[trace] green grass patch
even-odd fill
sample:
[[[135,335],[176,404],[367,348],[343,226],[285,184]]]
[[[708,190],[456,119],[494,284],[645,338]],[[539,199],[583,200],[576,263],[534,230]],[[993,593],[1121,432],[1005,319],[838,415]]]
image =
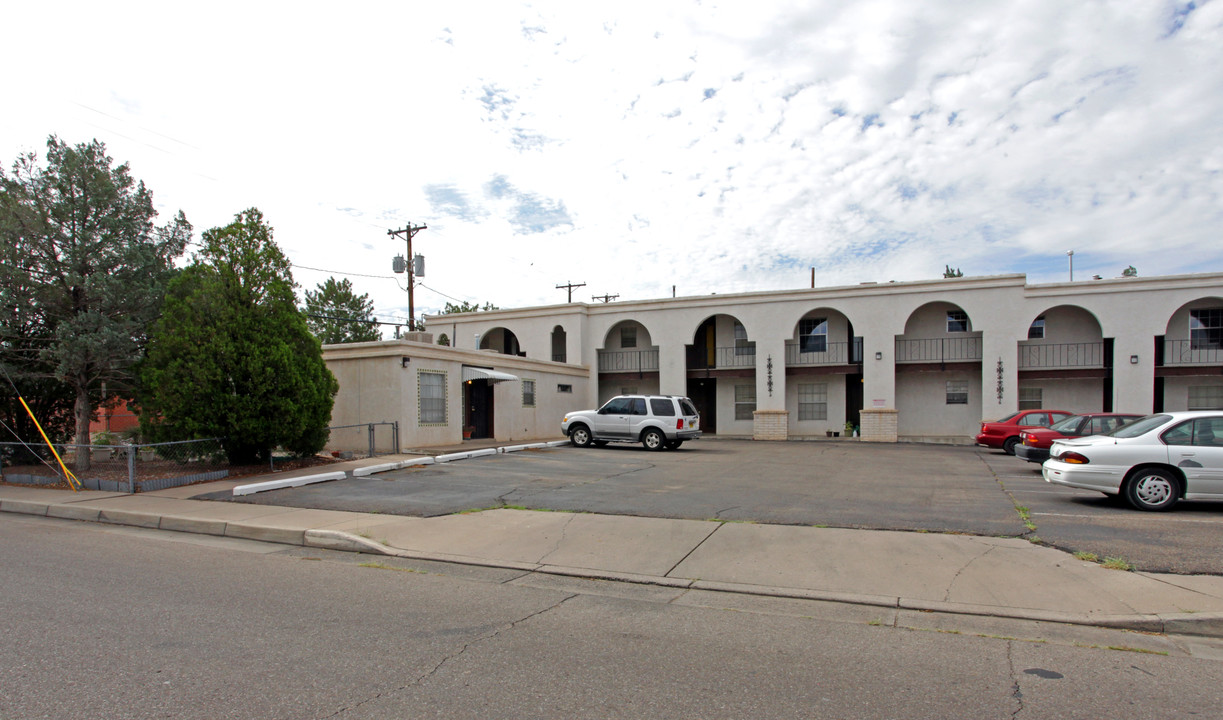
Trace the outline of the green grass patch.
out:
[[[1106,557],[1101,564],[1102,567],[1115,570],[1130,571],[1134,570],[1134,566],[1122,558],[1118,557]]]

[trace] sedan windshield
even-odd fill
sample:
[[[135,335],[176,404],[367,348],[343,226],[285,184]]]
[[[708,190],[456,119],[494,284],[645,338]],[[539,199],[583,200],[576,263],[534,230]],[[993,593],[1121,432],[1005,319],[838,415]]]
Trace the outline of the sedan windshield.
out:
[[[1172,417],[1164,414],[1156,414],[1141,418],[1127,425],[1124,425],[1106,434],[1108,436],[1116,438],[1126,438],[1137,437],[1165,425]]]

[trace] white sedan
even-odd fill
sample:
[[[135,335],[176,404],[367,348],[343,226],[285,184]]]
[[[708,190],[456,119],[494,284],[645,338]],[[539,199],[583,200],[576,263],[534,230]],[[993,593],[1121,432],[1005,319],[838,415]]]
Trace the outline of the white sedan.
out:
[[[1122,496],[1136,509],[1154,511],[1167,509],[1180,500],[1223,500],[1223,411],[1163,412],[1145,417],[1105,435],[1054,440],[1050,450],[1050,457],[1041,467],[1046,482]]]

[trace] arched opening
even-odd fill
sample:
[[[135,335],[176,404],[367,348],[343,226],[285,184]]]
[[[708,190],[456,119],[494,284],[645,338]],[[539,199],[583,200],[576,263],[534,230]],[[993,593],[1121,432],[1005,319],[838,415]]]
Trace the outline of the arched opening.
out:
[[[791,336],[786,342],[786,405],[790,420],[790,434],[799,436],[846,432],[846,422],[858,428],[863,404],[862,338],[855,336],[853,325],[843,313],[832,308],[820,307],[808,311],[795,323]]]
[[[962,437],[979,424],[982,410],[982,332],[973,330],[971,319],[965,310],[952,302],[936,301],[919,306],[907,319],[904,334],[895,337],[897,432],[900,437],[933,440]]]
[[[555,362],[567,362],[567,336],[563,327],[558,325],[553,328],[551,335],[551,359]]]
[[[1026,339],[1019,341],[1017,362],[1018,374],[1017,398],[1019,410],[1050,408],[1079,412],[1107,412],[1113,410],[1113,343],[1111,338],[1103,338],[1101,325],[1093,313],[1079,306],[1061,305],[1049,308],[1032,319],[1026,333]]]
[[[1207,296],[1187,303],[1176,310],[1170,317],[1163,336],[1157,337],[1155,343],[1155,374],[1154,411],[1201,410],[1223,409],[1223,297]]]
[[[490,350],[508,355],[525,356],[521,349],[517,338],[512,331],[503,327],[496,327],[483,334],[480,340],[479,349],[484,350]]]
[[[716,314],[705,319],[695,330],[692,343],[686,347],[687,393],[700,414],[702,431],[711,435],[719,432],[752,435],[756,402],[756,345],[748,336],[746,328],[738,318],[727,314]]]
[[[616,395],[625,394],[659,394],[659,347],[653,343],[649,330],[641,323],[635,320],[623,320],[612,326],[605,335],[602,347],[597,349],[599,400],[600,405]]]

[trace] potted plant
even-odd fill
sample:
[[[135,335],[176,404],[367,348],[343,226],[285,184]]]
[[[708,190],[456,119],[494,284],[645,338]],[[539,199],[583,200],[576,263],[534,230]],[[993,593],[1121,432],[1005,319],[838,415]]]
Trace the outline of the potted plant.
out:
[[[474,431],[474,426],[465,426],[463,429],[463,440],[470,440]]]
[[[854,437],[857,429],[855,425],[850,421],[846,421],[844,428],[846,437]]]

